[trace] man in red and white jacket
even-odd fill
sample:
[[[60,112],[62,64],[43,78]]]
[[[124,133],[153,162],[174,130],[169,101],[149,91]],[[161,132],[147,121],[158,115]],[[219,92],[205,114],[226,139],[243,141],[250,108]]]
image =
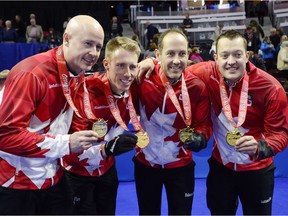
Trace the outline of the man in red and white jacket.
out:
[[[115,166],[115,156],[134,149],[138,139],[137,136],[131,133],[123,133],[127,129],[130,118],[135,117],[138,119],[133,105],[132,98],[129,88],[137,74],[137,65],[140,52],[140,48],[136,42],[126,37],[117,37],[112,39],[107,43],[105,51],[105,57],[103,64],[107,72],[100,75],[96,73],[92,76],[88,76],[80,85],[75,96],[75,105],[80,113],[75,113],[71,127],[71,132],[87,130],[94,128],[100,137],[97,140],[92,147],[81,153],[73,153],[63,158],[63,166],[66,170],[65,174],[71,183],[74,200],[75,214],[115,215],[118,184],[117,172]]]
[[[139,209],[139,215],[161,215],[161,207],[162,187],[165,186],[168,200],[168,215],[191,215],[194,187],[194,168],[195,164],[192,157],[192,151],[196,152],[206,147],[207,142],[211,135],[210,101],[205,85],[200,79],[184,70],[187,65],[189,55],[188,48],[188,41],[186,35],[178,29],[171,29],[161,34],[156,55],[161,64],[156,65],[150,78],[144,78],[140,85],[140,119],[144,129],[148,133],[150,141],[146,147],[141,149],[137,147],[137,151],[134,159],[135,165],[135,178]]]
[[[288,139],[288,114],[286,93],[280,83],[272,76],[256,67],[248,61],[247,42],[239,32],[232,30],[224,33],[216,40],[216,47],[215,62],[200,63],[190,67],[190,71],[201,79],[206,84],[213,109],[211,114],[213,125],[214,142],[212,156],[209,160],[210,171],[207,178],[207,203],[212,215],[236,215],[238,196],[242,204],[244,215],[271,215],[274,184],[274,168],[273,157],[287,147]]]
[[[1,111],[0,118],[0,192],[0,214],[70,214],[65,182],[62,177],[63,173],[60,163],[60,158],[72,152],[81,152],[90,147],[92,142],[97,141],[97,134],[92,131],[84,131],[67,135],[72,120],[74,104],[71,100],[75,85],[70,83],[80,81],[79,74],[89,71],[98,59],[104,41],[104,32],[100,24],[93,17],[82,15],[72,18],[67,27],[63,37],[63,46],[28,58],[13,67],[1,91],[0,106]]]
[[[247,50],[247,41],[238,31],[229,30],[219,36],[216,42],[217,52],[214,56],[216,62],[208,62],[198,63],[187,68],[189,72],[200,78],[206,85],[211,101],[214,142],[212,156],[209,160],[210,170],[207,179],[207,204],[212,215],[235,215],[238,207],[238,197],[241,201],[244,215],[272,215],[272,202],[274,186],[274,174],[275,166],[272,158],[287,147],[288,139],[288,119],[287,96],[282,86],[275,78],[256,67],[248,61],[249,57]],[[152,60],[144,60],[150,62],[150,67]]]

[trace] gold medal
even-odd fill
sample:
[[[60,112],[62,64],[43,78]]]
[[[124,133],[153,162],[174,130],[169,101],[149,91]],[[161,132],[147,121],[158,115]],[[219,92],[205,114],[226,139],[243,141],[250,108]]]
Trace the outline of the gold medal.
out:
[[[106,134],[108,130],[108,126],[106,121],[103,120],[105,119],[100,119],[98,120],[93,124],[92,129],[94,131],[98,134],[99,138],[104,137]]]
[[[234,146],[236,146],[236,141],[240,138],[241,138],[240,130],[239,132],[237,129],[233,129],[235,130],[229,131],[226,133],[226,141],[229,145]]]
[[[149,137],[147,133],[148,132],[142,131],[138,131],[140,132],[136,133],[136,135],[138,138],[137,146],[141,148],[143,148],[147,146],[149,142]]]
[[[185,142],[188,138],[194,134],[194,130],[188,126],[185,128],[180,130],[179,133],[179,139],[183,142]]]

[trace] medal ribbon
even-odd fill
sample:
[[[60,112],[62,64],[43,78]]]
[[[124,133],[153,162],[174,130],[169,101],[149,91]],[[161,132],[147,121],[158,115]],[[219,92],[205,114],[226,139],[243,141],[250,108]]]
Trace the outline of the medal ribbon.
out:
[[[112,114],[119,125],[127,131],[129,131],[129,130],[122,118],[120,114],[120,112],[116,105],[113,94],[110,88],[109,83],[107,76],[107,74],[106,73],[103,77],[103,86],[104,92]],[[128,92],[129,96],[128,97],[128,101],[127,105],[129,112],[131,122],[135,130],[142,130],[142,127],[139,121],[133,104],[130,89]]]
[[[86,82],[84,81],[83,85],[84,91],[83,99],[84,109],[86,115],[88,119],[97,120],[96,116],[93,114],[90,101],[89,96],[89,94],[86,86]]]
[[[219,86],[220,88],[220,94],[223,110],[224,113],[226,117],[231,123],[235,128],[237,128],[241,126],[244,122],[246,117],[247,109],[248,96],[249,76],[245,73],[243,80],[242,88],[241,90],[238,114],[238,119],[237,126],[233,119],[232,114],[232,112],[228,97],[225,86],[224,79],[221,75]]]
[[[74,104],[71,95],[71,93],[69,85],[69,78],[70,80],[69,72],[66,65],[66,61],[65,61],[63,52],[62,47],[63,46],[60,46],[57,51],[56,53],[58,69],[63,92],[65,97],[67,101],[78,117],[82,117],[81,116],[78,110]],[[77,77],[77,80],[75,84],[75,90],[79,82],[79,80],[84,78],[84,72],[83,74],[79,74],[81,75]]]
[[[192,119],[191,105],[189,96],[186,84],[184,77],[183,73],[182,75],[181,86],[182,97],[182,101],[184,112],[184,116],[182,110],[176,95],[174,90],[165,74],[160,69],[160,78],[167,93],[178,112],[184,121],[187,127],[191,125]]]

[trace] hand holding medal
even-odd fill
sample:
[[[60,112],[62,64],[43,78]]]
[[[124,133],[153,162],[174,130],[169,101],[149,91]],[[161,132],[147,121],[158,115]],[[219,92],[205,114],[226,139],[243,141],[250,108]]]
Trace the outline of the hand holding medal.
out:
[[[236,141],[241,138],[241,135],[239,130],[235,129],[231,131],[228,131],[226,134],[226,141],[229,145],[234,146],[236,146]]]
[[[206,137],[203,133],[198,133],[196,130],[192,135],[187,138],[184,143],[185,148],[189,150],[194,152],[198,152],[202,149],[206,148],[207,144]]]

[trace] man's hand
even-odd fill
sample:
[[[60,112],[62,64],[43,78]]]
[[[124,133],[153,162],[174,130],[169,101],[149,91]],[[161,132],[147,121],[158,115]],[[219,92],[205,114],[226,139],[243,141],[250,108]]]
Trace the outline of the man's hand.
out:
[[[145,77],[148,78],[149,78],[150,74],[151,74],[155,66],[154,67],[154,63],[153,60],[151,58],[147,58],[138,63],[138,73],[136,77],[136,80],[138,84],[141,83],[141,79],[145,73]]]
[[[247,154],[251,156],[255,156],[257,152],[258,147],[258,143],[253,136],[244,136],[242,137],[236,141],[236,144],[235,149],[238,151],[242,153]]]
[[[202,149],[206,148],[207,144],[205,135],[203,134],[199,134],[198,132],[194,132],[193,135],[192,135],[184,142],[184,146],[189,150],[194,152],[198,152]]]
[[[79,153],[91,147],[93,143],[97,141],[98,138],[97,133],[91,130],[86,130],[84,131],[79,131],[74,133],[70,135],[70,151],[73,153]]]
[[[112,155],[116,156],[129,151],[135,148],[138,138],[136,135],[132,134],[123,134],[116,136],[116,137],[105,144],[104,149],[107,156]]]

